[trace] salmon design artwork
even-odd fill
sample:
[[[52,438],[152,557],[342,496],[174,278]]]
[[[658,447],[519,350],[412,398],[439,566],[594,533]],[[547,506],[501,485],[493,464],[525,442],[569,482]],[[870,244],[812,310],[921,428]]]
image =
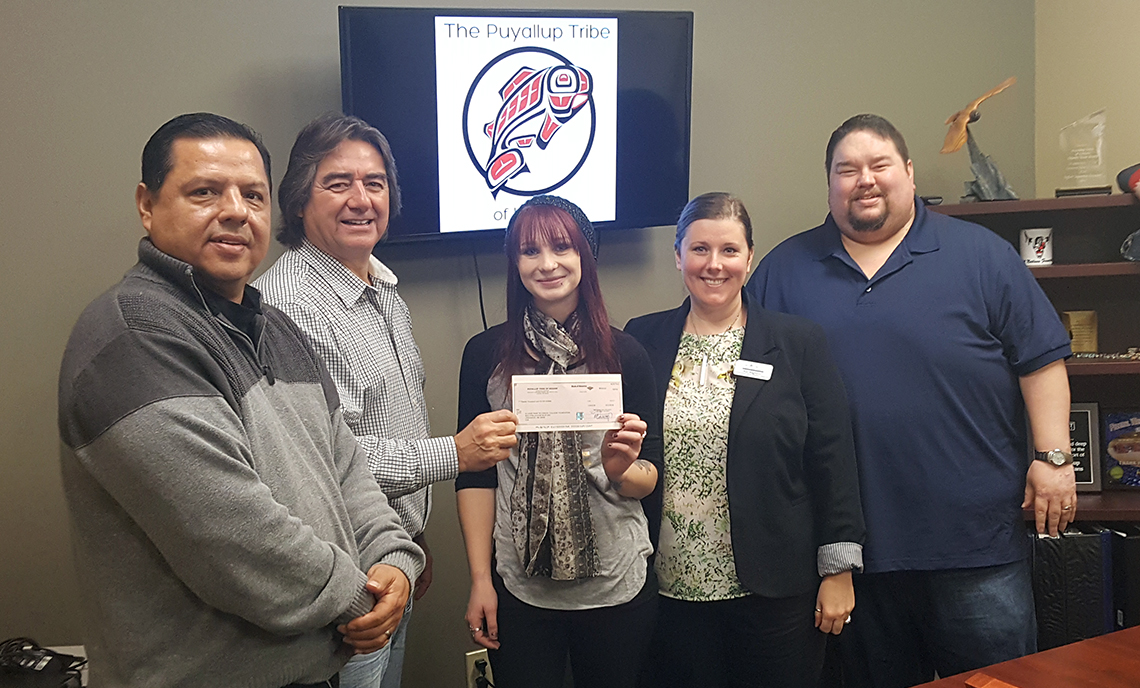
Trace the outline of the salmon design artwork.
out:
[[[485,178],[493,196],[512,178],[528,170],[523,150],[535,145],[544,151],[558,130],[569,121],[590,101],[593,81],[589,71],[573,65],[565,64],[539,69],[521,67],[498,92],[503,102],[494,120],[485,125],[484,132],[491,140],[492,144],[489,160],[485,168]]]

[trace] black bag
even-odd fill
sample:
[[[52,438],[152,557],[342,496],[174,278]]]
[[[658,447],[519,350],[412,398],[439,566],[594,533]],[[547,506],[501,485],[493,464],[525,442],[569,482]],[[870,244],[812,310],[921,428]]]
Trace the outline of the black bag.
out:
[[[1114,631],[1112,587],[1111,533],[1105,529],[1083,526],[1079,529],[1072,527],[1058,538],[1042,538],[1031,532],[1033,542],[1031,562],[1038,631],[1038,650],[1044,650]]]

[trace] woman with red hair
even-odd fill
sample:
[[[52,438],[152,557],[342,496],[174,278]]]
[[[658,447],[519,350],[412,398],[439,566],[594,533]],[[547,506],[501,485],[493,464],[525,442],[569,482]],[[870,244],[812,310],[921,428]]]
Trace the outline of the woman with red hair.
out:
[[[652,513],[661,463],[661,437],[646,430],[659,427],[652,370],[644,350],[628,335],[610,326],[598,283],[595,230],[578,206],[556,196],[536,196],[520,207],[507,228],[505,246],[508,258],[507,321],[472,338],[466,345],[461,366],[458,420],[461,426],[487,410],[509,408],[512,374],[621,373],[624,405],[618,430],[522,433],[510,459],[483,473],[463,473],[456,481],[459,517],[465,541],[472,584],[466,618],[474,641],[490,650],[495,682],[499,688],[561,688],[568,656],[577,686],[629,688],[635,685],[656,614],[656,580],[648,562],[654,548],[645,511]]]

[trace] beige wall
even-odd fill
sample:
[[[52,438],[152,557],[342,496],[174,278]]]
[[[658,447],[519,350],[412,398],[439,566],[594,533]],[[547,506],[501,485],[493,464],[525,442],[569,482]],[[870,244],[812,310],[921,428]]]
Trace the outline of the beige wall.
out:
[[[0,10],[0,208],[5,248],[0,254],[0,361],[0,639],[25,634],[50,644],[81,642],[75,577],[68,551],[66,515],[58,478],[55,394],[57,367],[70,328],[82,307],[130,267],[141,230],[131,202],[142,144],[158,124],[184,111],[213,110],[249,123],[262,132],[275,158],[279,180],[294,133],[312,116],[340,105],[336,1],[314,0],[52,2],[4,0]],[[771,2],[698,0],[687,2],[623,0],[622,9],[692,9],[696,12],[691,192],[727,189],[742,195],[753,214],[760,255],[784,237],[818,223],[826,213],[823,150],[829,132],[849,115],[872,110],[893,120],[908,137],[920,192],[956,199],[970,174],[965,154],[938,156],[947,116],[1010,74],[1020,77],[1018,85],[989,103],[975,133],[1017,190],[1030,197],[1034,182],[1034,4],[1028,0],[945,3],[913,0]],[[454,427],[458,360],[464,341],[480,329],[471,252],[479,258],[491,322],[502,318],[503,264],[497,240],[385,248],[385,258],[401,277],[401,290],[412,311],[429,378],[427,391],[433,425],[440,434]],[[436,584],[415,615],[406,686],[459,686],[463,651],[469,649],[465,628],[466,576],[450,485],[440,485],[429,534],[436,554]],[[671,257],[671,227],[607,233],[600,258],[603,284],[614,322],[678,303],[683,296]],[[561,0],[559,7],[596,7],[597,0]],[[536,8],[537,3],[501,0],[490,5]],[[1117,66],[1104,64],[1094,75],[1110,74]]]
[[[1104,148],[1107,183],[1112,183],[1114,193],[1120,193],[1114,178],[1123,168],[1140,163],[1140,87],[1136,86],[1137,41],[1140,36],[1140,3],[1130,0],[1097,0],[1090,2],[1074,2],[1063,0],[1036,0],[1036,101],[1035,124],[1036,188],[1038,197],[1051,197],[1057,187],[1073,186],[1064,182],[1064,157],[1059,144],[1059,132],[1062,127],[1103,108],[1107,111]]]

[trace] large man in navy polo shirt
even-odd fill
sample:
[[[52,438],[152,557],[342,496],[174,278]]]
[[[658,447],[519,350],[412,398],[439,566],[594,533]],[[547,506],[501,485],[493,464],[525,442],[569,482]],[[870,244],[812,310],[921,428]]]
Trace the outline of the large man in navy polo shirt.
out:
[[[982,666],[1034,652],[1036,634],[1022,505],[1034,508],[1038,532],[1058,533],[1076,514],[1076,498],[1068,432],[1069,388],[1063,360],[1071,354],[1068,338],[1053,308],[1011,245],[985,228],[927,211],[915,197],[913,170],[902,135],[884,118],[862,114],[845,122],[832,136],[827,149],[830,212],[823,225],[785,240],[761,261],[747,288],[764,307],[808,317],[824,326],[849,393],[868,536],[864,550],[865,572],[855,577],[857,609],[842,637],[848,677],[876,686],[907,686]],[[1041,460],[1027,460],[1026,416]]]

